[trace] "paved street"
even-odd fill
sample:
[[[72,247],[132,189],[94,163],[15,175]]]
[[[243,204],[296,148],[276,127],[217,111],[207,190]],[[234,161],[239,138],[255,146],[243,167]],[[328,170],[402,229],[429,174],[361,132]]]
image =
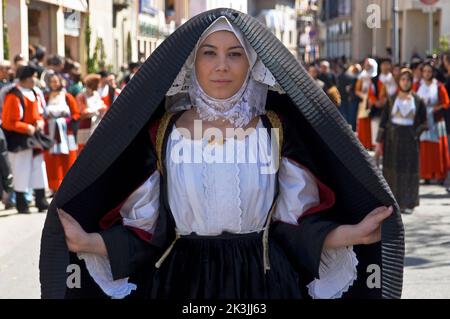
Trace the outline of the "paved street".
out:
[[[421,186],[421,206],[417,209],[413,215],[403,216],[406,232],[406,253],[403,298],[450,298],[450,197],[442,187],[432,186]]]
[[[421,205],[412,216],[403,216],[406,229],[406,261],[403,296],[405,298],[450,298],[450,197],[441,186],[421,186]],[[10,211],[0,211],[0,298],[39,298],[38,262],[40,234],[44,223],[45,215],[36,212],[30,215],[18,215],[11,209]]]

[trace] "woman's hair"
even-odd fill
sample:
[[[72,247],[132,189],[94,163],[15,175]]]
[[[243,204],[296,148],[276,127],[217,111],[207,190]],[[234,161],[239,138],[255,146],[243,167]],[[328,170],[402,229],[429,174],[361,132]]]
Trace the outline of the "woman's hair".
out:
[[[86,87],[92,89],[92,90],[96,90],[97,89],[101,79],[100,75],[96,74],[88,74],[84,79],[84,81],[83,81]]]
[[[425,67],[429,67],[431,68],[433,73],[433,78],[435,75],[435,69],[431,63],[429,62],[424,62],[421,66],[421,71],[423,71]]]
[[[400,78],[405,75],[408,75],[411,81],[413,81],[414,75],[413,76],[413,71],[411,69],[407,68],[402,68],[400,72]]]
[[[69,58],[65,58],[64,64],[63,73],[70,73],[71,70],[75,65],[73,60]]]
[[[63,65],[64,63],[64,58],[58,55],[52,55],[46,61],[48,66],[56,66]]]

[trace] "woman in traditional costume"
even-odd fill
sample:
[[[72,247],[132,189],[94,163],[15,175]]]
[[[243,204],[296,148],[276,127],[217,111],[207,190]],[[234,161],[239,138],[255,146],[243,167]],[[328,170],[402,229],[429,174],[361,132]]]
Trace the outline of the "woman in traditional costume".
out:
[[[63,183],[53,202],[43,235],[40,266],[43,297],[182,298],[280,298],[399,297],[403,259],[402,228],[395,200],[381,182],[382,178],[364,155],[352,132],[326,95],[316,86],[286,49],[253,18],[230,9],[216,9],[195,17],[169,37],[147,61],[112,106]],[[82,268],[81,289],[65,288],[67,273],[62,274],[70,260]],[[384,285],[367,286],[368,265],[383,267],[380,276]],[[281,64],[269,62],[274,52],[265,52],[260,37],[268,37],[277,47]],[[384,240],[393,256],[388,260],[382,259],[380,238]],[[175,62],[173,67],[160,60],[163,55]],[[288,59],[291,64],[290,74],[284,71]],[[301,111],[298,105],[308,106],[312,112]],[[107,133],[114,142],[104,144]],[[257,30],[266,32],[258,37],[252,37]],[[307,82],[308,90],[300,84],[300,78]],[[182,45],[174,56],[173,45]],[[315,99],[299,92],[315,93]],[[163,71],[167,81],[157,77]],[[205,127],[199,128],[194,121],[199,121]],[[354,161],[350,172],[348,160]],[[337,135],[330,135],[324,131],[331,130]]]
[[[401,209],[402,213],[411,214],[414,208],[419,205],[419,140],[421,133],[425,130],[427,125],[426,116],[426,108],[422,100],[412,90],[413,74],[410,69],[402,69],[399,82],[399,92],[391,101],[388,106],[384,109],[377,138],[378,143],[376,149],[378,155],[383,154],[383,174],[392,190],[395,197]]]
[[[450,102],[447,92],[444,85],[435,79],[434,74],[434,69],[432,65],[428,63],[424,63],[421,67],[422,73],[422,79],[414,85],[414,91],[425,101],[427,113],[428,129],[420,136],[420,176],[427,183],[434,179],[443,184],[447,176],[447,173],[450,168],[450,158],[448,148],[448,139],[446,133],[446,129],[444,115],[444,110],[449,108]]]
[[[106,106],[97,90],[101,79],[101,76],[97,74],[89,74],[84,79],[85,88],[78,94],[76,98],[80,111],[80,120],[77,132],[78,153],[80,153],[100,122],[108,107]]]
[[[364,64],[364,69],[359,76],[355,86],[355,93],[361,100],[358,110],[357,133],[359,139],[364,147],[369,150],[373,149],[379,122],[381,112],[387,100],[387,96],[385,88],[383,84],[378,77],[378,64],[374,59],[368,58]]]
[[[49,188],[55,194],[64,177],[76,159],[77,155],[77,145],[74,134],[73,125],[80,117],[80,113],[75,98],[63,88],[61,79],[58,74],[54,74],[49,77],[49,91],[46,95],[46,100],[47,104],[44,112],[46,123],[46,130],[49,135],[55,142],[51,149],[45,152],[44,156],[46,164]]]

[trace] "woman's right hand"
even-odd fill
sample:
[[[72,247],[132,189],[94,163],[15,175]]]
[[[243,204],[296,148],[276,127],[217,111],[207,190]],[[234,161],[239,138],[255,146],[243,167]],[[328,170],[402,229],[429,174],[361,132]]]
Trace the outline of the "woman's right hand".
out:
[[[70,251],[75,253],[82,252],[84,247],[88,246],[87,244],[89,240],[88,232],[87,234],[78,222],[71,216],[61,209],[57,209],[60,220],[64,230],[66,242],[69,250]]]
[[[92,253],[97,254],[103,256],[107,256],[107,250],[103,239],[99,233],[86,233],[79,223],[71,216],[61,209],[57,209],[59,217],[63,227],[66,241],[69,251],[75,253]]]

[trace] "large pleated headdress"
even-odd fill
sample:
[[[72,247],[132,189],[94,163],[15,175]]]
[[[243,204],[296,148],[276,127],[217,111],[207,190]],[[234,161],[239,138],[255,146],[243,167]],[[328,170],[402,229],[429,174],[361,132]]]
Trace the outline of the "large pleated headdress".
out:
[[[396,212],[383,223],[381,244],[354,247],[359,259],[359,273],[369,276],[375,262],[381,269],[381,287],[375,287],[372,296],[388,298],[400,298],[402,287],[404,250],[404,232],[398,206],[386,182],[374,162],[358,140],[335,106],[307,73],[303,67],[279,40],[262,24],[250,16],[231,9],[215,9],[198,15],[181,26],[159,46],[125,88],[105,116],[65,178],[49,209],[43,232],[41,245],[40,274],[42,298],[63,298],[66,290],[67,266],[70,260],[62,228],[55,209],[60,206],[72,214],[87,232],[98,231],[98,221],[124,199],[125,194],[131,192],[150,165],[155,162],[155,150],[147,143],[149,123],[164,113],[167,100],[166,95],[171,89],[202,34],[217,18],[224,17],[243,35],[257,55],[257,59],[269,70],[279,88],[284,94],[274,91],[268,91],[266,107],[277,111],[292,123],[289,133],[292,139],[300,138],[311,153],[321,179],[335,191],[337,207],[340,211],[339,220],[344,223],[358,223],[368,212],[381,205],[394,205]],[[366,278],[361,278],[360,285],[366,285]]]

